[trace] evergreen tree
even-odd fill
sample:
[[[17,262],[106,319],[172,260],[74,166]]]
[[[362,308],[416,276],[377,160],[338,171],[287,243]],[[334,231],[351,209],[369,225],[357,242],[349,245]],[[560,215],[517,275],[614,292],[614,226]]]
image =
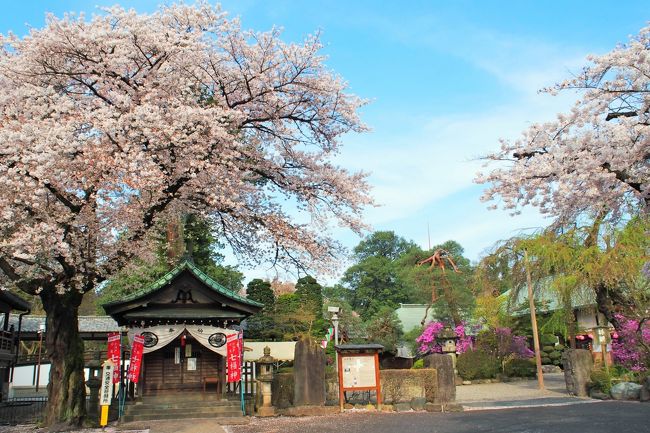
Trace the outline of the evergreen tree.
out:
[[[393,231],[382,231],[374,233],[369,237],[361,242],[354,250],[355,264],[346,270],[341,281],[343,286],[348,289],[346,299],[365,321],[373,316],[384,306],[388,306],[395,310],[399,303],[407,302],[409,298],[408,288],[399,277],[397,262],[402,255],[417,247],[417,245],[398,236]]]
[[[276,324],[273,317],[275,302],[275,296],[271,286],[270,282],[259,279],[253,279],[248,283],[246,292],[247,298],[264,304],[263,310],[246,319],[247,328],[246,333],[246,337],[250,339],[270,339],[274,340],[282,337],[281,333],[276,332]]]
[[[323,307],[323,303],[322,286],[318,283],[316,279],[310,276],[306,276],[299,279],[296,284],[296,289],[295,293],[299,298],[303,308],[310,311],[314,317],[311,329],[312,335],[319,337],[321,336],[325,326],[325,320],[322,313]]]

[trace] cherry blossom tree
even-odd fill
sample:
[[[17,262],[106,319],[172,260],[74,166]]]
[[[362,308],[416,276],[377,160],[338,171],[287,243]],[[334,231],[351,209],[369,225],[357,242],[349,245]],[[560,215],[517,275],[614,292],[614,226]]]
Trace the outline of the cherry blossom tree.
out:
[[[212,221],[218,236],[228,242],[236,253],[255,262],[267,257],[280,266],[312,264],[328,270],[340,247],[323,230],[332,219],[356,231],[363,230],[361,210],[371,203],[364,173],[350,173],[330,162],[344,133],[365,131],[356,113],[364,101],[346,92],[346,82],[325,67],[317,35],[299,44],[283,43],[278,30],[262,33],[241,30],[238,20],[229,20],[220,10],[202,3],[196,6],[174,5],[145,16],[116,6],[88,19],[83,16],[48,17],[45,28],[31,30],[28,36],[0,35],[0,285],[40,296],[47,314],[47,349],[51,362],[47,424],[81,424],[85,414],[82,344],[77,331],[77,312],[84,293],[93,291],[133,256],[145,254],[151,245],[151,229],[179,212],[193,213]],[[287,207],[297,205],[303,219]]]
[[[573,90],[582,94],[570,112],[559,114],[556,120],[532,125],[516,141],[502,140],[500,150],[487,156],[486,160],[497,163],[490,171],[479,174],[476,182],[489,184],[482,197],[484,201],[498,200],[504,208],[518,212],[522,206],[531,205],[560,222],[573,222],[580,216],[593,216],[605,210],[612,219],[641,210],[647,211],[650,200],[650,27],[646,27],[626,45],[621,45],[605,55],[588,57],[590,64],[578,75],[543,91],[555,94],[561,91]]]
[[[517,141],[502,140],[500,150],[486,156],[486,167],[492,164],[492,168],[478,175],[476,182],[489,184],[482,197],[483,201],[498,201],[503,208],[518,213],[523,206],[532,205],[553,219],[552,229],[564,229],[583,225],[587,235],[583,240],[583,248],[595,251],[611,242],[609,227],[626,230],[625,225],[637,216],[647,221],[650,194],[650,26],[644,28],[626,44],[620,45],[605,55],[587,57],[590,64],[574,77],[542,91],[554,94],[563,91],[574,91],[581,95],[569,112],[558,114],[555,121],[532,124]],[[601,279],[593,284],[599,310],[618,328],[619,324],[614,314],[618,308],[626,308],[631,301],[621,290],[621,280],[607,281]],[[641,273],[640,267],[630,273]]]

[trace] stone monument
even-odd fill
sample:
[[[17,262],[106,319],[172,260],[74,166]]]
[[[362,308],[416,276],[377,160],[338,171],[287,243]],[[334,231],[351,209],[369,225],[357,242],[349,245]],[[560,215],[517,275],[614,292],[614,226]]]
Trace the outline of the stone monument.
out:
[[[325,403],[326,392],[325,383],[325,367],[326,361],[324,352],[320,345],[310,338],[303,338],[297,342],[295,347],[294,364],[294,406],[323,406]]]
[[[437,377],[438,385],[436,395],[434,399],[434,403],[441,404],[446,404],[455,401],[456,395],[456,391],[454,365],[452,357],[446,354],[432,354],[424,357],[424,368],[432,368],[437,370]]]
[[[593,359],[589,350],[581,349],[566,349],[563,354],[562,359],[567,390],[570,394],[581,397],[588,396],[587,384],[589,383],[591,373],[593,369]]]

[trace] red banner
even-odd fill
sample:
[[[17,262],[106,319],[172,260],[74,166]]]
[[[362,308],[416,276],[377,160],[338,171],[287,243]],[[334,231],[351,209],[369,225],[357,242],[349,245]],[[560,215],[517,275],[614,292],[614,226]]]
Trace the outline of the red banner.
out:
[[[144,338],[139,335],[134,337],[134,339],[131,351],[130,363],[128,373],[128,379],[133,383],[138,383],[141,365],[143,353],[143,348]]]
[[[227,383],[238,382],[241,380],[241,362],[242,344],[241,333],[236,334],[232,334],[227,337]]]
[[[107,358],[112,360],[115,366],[113,373],[113,383],[120,383],[120,370],[121,348],[121,334],[118,332],[108,334],[107,354]]]

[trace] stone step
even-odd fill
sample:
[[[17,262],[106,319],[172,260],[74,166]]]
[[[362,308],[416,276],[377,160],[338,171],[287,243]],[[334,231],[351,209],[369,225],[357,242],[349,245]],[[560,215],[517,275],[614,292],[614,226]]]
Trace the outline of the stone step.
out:
[[[120,422],[123,423],[135,421],[163,420],[172,419],[178,419],[182,418],[183,420],[198,419],[217,418],[224,421],[235,419],[243,419],[244,417],[239,409],[236,411],[229,411],[217,414],[208,412],[186,413],[181,416],[175,413],[170,413],[167,411],[152,413],[147,413],[141,414],[137,413],[131,414],[126,414],[121,418]]]
[[[219,400],[193,401],[178,400],[174,401],[161,401],[145,400],[140,402],[127,404],[126,407],[133,408],[149,408],[151,407],[163,409],[170,408],[179,408],[186,407],[184,408],[207,407],[229,407],[231,406],[240,407],[240,401]]]
[[[224,396],[214,393],[192,393],[189,392],[185,393],[163,393],[159,395],[151,395],[140,397],[138,400],[142,402],[172,402],[185,401],[189,402],[204,401],[239,401],[239,396]]]
[[[204,402],[197,402],[191,403],[181,401],[173,403],[153,403],[131,404],[125,406],[125,411],[128,413],[136,412],[141,413],[153,411],[158,412],[171,412],[169,413],[183,412],[187,413],[197,411],[213,411],[215,412],[233,410],[239,410],[241,403],[237,401]]]
[[[186,417],[195,414],[212,414],[216,416],[233,413],[241,413],[241,409],[238,407],[227,407],[229,408],[220,407],[218,408],[197,408],[193,409],[183,408],[161,409],[154,408],[130,410],[125,411],[125,415],[145,415],[166,414],[175,415],[179,417]]]

